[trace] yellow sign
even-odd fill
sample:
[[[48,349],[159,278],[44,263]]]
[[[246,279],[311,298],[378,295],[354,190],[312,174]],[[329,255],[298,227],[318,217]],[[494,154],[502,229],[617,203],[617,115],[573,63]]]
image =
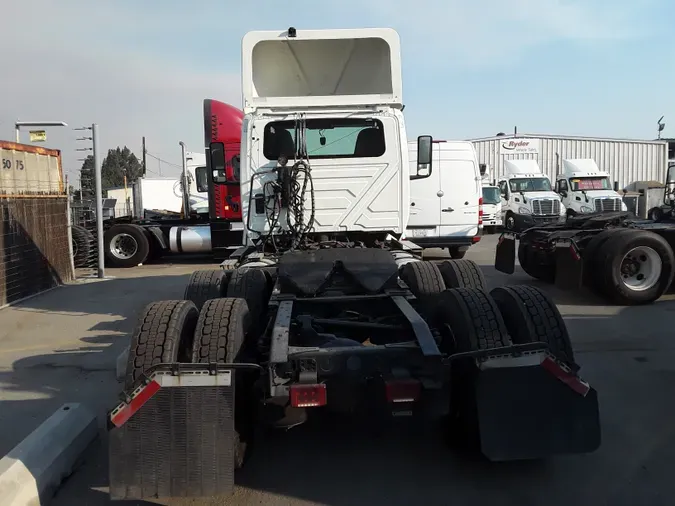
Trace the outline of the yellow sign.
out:
[[[30,136],[30,142],[42,142],[46,141],[46,131],[42,130],[38,131],[31,131],[29,132]]]

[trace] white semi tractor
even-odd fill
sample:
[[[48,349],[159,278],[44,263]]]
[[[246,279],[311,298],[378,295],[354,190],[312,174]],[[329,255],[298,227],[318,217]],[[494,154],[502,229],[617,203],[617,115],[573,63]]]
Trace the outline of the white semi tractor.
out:
[[[614,189],[608,172],[601,171],[593,159],[563,159],[562,164],[562,173],[556,178],[555,191],[562,197],[562,202],[566,209],[567,216],[600,212],[627,211],[627,207],[619,193]]]
[[[543,174],[535,160],[525,159],[521,160],[504,160],[504,174],[499,181],[503,221],[506,229],[512,231],[519,231],[537,225],[564,222],[566,217],[566,210],[559,195],[553,190],[549,178]]]

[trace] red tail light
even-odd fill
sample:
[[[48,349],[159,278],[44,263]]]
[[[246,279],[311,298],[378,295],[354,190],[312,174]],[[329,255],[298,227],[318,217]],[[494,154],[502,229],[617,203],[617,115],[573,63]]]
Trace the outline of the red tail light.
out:
[[[483,198],[481,197],[480,196],[478,205],[479,205],[478,215],[479,221],[478,225],[482,225],[483,221]]]
[[[418,400],[421,394],[421,384],[418,380],[410,379],[405,379],[401,380],[390,380],[385,382],[386,395],[388,402],[395,403],[413,402]]]
[[[300,408],[325,406],[327,403],[327,399],[326,384],[295,384],[290,387],[290,403],[292,407]]]

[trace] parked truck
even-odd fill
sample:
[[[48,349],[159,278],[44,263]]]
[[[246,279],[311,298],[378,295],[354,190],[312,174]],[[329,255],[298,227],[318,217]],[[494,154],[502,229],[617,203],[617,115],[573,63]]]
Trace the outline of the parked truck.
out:
[[[522,160],[504,160],[504,174],[500,179],[499,184],[504,225],[507,230],[518,231],[543,223],[556,223],[564,221],[566,214],[566,210],[559,195],[553,191],[549,178],[542,173],[536,161],[531,159]]]
[[[618,211],[629,211],[621,196],[618,192],[618,182],[614,183],[610,182],[610,174],[600,170],[593,159],[562,159],[563,172],[557,177],[555,191],[561,196],[562,202],[566,209],[566,216],[573,216],[590,213]]]
[[[204,102],[205,154],[203,158],[198,154],[187,152],[184,160],[187,184],[183,184],[182,180],[162,180],[166,185],[162,192],[147,191],[143,188],[152,189],[154,180],[140,180],[133,188],[135,216],[106,220],[104,224],[105,231],[104,246],[108,263],[116,267],[132,267],[168,253],[211,253],[216,261],[221,261],[243,242],[243,229],[239,180],[239,154],[243,112],[233,106],[207,98]],[[185,203],[185,192],[191,208],[185,213],[185,205],[181,205],[179,214],[173,209],[168,213],[156,208],[159,203],[168,202],[178,206],[178,194]]]
[[[438,264],[421,260],[419,246],[401,239],[409,220],[410,178],[403,106],[399,36],[390,29],[304,30],[248,32],[242,42],[242,82],[245,116],[242,133],[241,192],[246,244],[217,269],[193,273],[183,299],[155,302],[146,307],[132,336],[122,402],[109,413],[110,493],[113,499],[230,494],[236,474],[246,461],[260,422],[286,431],[323,412],[368,412],[372,423],[383,425],[411,417],[441,418],[454,443],[475,448],[495,461],[594,451],[601,444],[597,392],[580,378],[564,321],[551,300],[536,288],[516,285],[487,291],[479,266],[468,260],[451,260]],[[418,137],[415,178],[430,177],[436,170],[431,136]]]

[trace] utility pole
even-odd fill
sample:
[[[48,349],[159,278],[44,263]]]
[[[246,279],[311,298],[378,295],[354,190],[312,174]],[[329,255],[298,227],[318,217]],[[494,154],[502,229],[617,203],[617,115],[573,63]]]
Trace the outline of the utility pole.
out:
[[[76,128],[73,130],[87,130],[91,131],[91,137],[86,137],[78,138],[79,141],[87,140],[92,142],[91,148],[78,148],[77,151],[91,151],[93,155],[94,168],[93,172],[95,187],[95,207],[98,250],[98,260],[97,277],[101,279],[105,278],[104,255],[104,243],[103,220],[101,168],[101,163],[99,151],[98,132],[98,124],[92,124],[92,126]]]
[[[142,158],[143,172],[143,176],[147,175],[146,174],[146,151],[147,153],[146,146],[146,139],[144,135],[142,138]]]

